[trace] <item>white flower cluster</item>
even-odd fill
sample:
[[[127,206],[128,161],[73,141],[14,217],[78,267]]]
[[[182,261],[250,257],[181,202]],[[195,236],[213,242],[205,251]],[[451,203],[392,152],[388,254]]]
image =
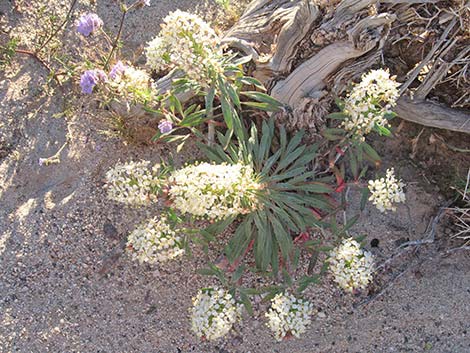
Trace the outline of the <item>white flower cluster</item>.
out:
[[[363,76],[361,82],[355,86],[346,99],[344,111],[348,116],[342,125],[347,131],[353,131],[355,135],[362,140],[364,140],[364,135],[369,134],[376,125],[385,127],[389,125],[385,115],[392,113],[391,108],[395,105],[399,95],[398,86],[400,85],[390,75],[388,71],[380,69],[378,70],[373,70]]]
[[[279,293],[271,301],[271,306],[269,310],[265,315],[268,319],[267,325],[274,333],[276,340],[281,341],[288,333],[298,338],[306,330],[306,326],[311,322],[311,316],[313,312],[313,308],[312,304],[305,300],[300,299],[288,293]]]
[[[183,168],[172,173],[169,178],[169,197],[172,202],[172,206],[183,214],[188,213],[200,218],[219,220],[232,215],[245,214],[249,213],[258,207],[257,191],[262,188],[256,177],[252,167],[240,164],[233,165],[201,163]]]
[[[172,228],[165,217],[160,218],[155,217],[131,232],[128,238],[127,247],[133,259],[142,263],[146,262],[152,264],[159,262],[164,262],[174,258],[184,253],[184,249],[181,248],[181,239]]]
[[[107,172],[105,177],[106,181],[105,187],[108,192],[108,197],[113,200],[131,205],[147,205],[156,200],[161,187],[161,181],[159,178],[159,164],[149,169],[150,161],[141,161],[139,162],[119,163]]]
[[[360,244],[352,238],[348,238],[343,241],[341,245],[334,249],[330,254],[329,262],[330,266],[330,271],[333,273],[335,282],[342,288],[347,291],[351,292],[355,289],[364,289],[372,280],[373,266],[374,262],[371,253],[368,252],[361,249]]]
[[[147,72],[127,65],[123,66],[122,70],[116,73],[113,78],[108,83],[112,90],[120,96],[123,96],[130,100],[138,102],[142,102],[148,101],[157,96],[157,93],[155,89],[151,84],[151,79]]]
[[[405,186],[403,182],[395,177],[394,170],[395,169],[391,168],[386,171],[386,177],[374,180],[370,180],[368,187],[371,193],[369,200],[382,212],[389,210],[396,211],[396,207],[392,204],[395,203],[406,202],[406,197],[403,188]]]
[[[153,69],[158,71],[176,68],[184,70],[189,79],[202,86],[208,86],[214,77],[216,73],[223,74],[222,53],[219,47],[220,39],[212,28],[198,16],[180,10],[176,10],[164,18],[161,30],[158,36],[150,42],[146,48],[147,63]]]
[[[227,334],[235,323],[241,318],[241,306],[237,304],[231,294],[222,289],[205,288],[200,290],[197,295],[192,300],[194,305],[191,309],[191,326],[193,331],[198,337],[210,340],[214,340]]]

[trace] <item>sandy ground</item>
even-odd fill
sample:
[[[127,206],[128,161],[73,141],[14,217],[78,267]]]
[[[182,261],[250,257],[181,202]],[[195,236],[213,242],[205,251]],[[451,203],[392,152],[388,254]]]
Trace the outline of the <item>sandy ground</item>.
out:
[[[318,310],[308,331],[302,338],[278,343],[273,340],[262,316],[266,304],[256,303],[254,318],[247,316],[230,337],[215,343],[200,342],[189,330],[188,308],[198,288],[217,283],[195,274],[195,269],[204,266],[206,257],[197,251],[193,258],[185,258],[161,267],[141,266],[130,260],[122,250],[123,238],[135,226],[158,209],[128,209],[106,199],[102,186],[103,173],[118,160],[143,159],[155,160],[169,153],[166,147],[125,145],[118,139],[110,139],[99,132],[107,127],[96,104],[80,96],[76,86],[69,85],[49,96],[44,89],[46,71],[31,58],[20,55],[0,77],[0,352],[156,352],[167,353],[208,352],[214,353],[317,352],[470,352],[470,268],[469,253],[457,252],[446,254],[448,230],[439,226],[435,243],[405,252],[390,262],[390,266],[380,274],[370,292],[356,297],[342,294],[326,276],[320,285],[308,290],[306,296]],[[444,200],[418,177],[422,172],[406,159],[400,162],[400,174],[409,182],[407,193],[408,203],[393,214],[383,215],[369,206],[360,223],[352,229],[352,234],[366,234],[368,243],[376,237],[380,245],[370,249],[381,263],[396,253],[398,245],[406,239],[422,239],[427,233],[427,226]],[[158,22],[169,10],[177,8],[194,8],[195,1],[152,1],[152,6],[130,16],[125,32],[126,43],[136,48],[155,34]],[[26,45],[34,36],[39,1],[15,1],[16,10],[10,1],[0,1],[2,31],[20,35]],[[95,5],[80,1],[80,10],[95,8],[110,30],[116,29],[118,12],[113,1],[97,1]],[[61,163],[47,167],[38,165],[38,158],[52,156],[66,140],[68,135],[69,141],[61,156]],[[73,52],[80,50],[71,28],[65,37]],[[66,11],[64,4],[58,0],[54,4],[56,11]],[[182,153],[180,160],[187,158],[187,152]]]

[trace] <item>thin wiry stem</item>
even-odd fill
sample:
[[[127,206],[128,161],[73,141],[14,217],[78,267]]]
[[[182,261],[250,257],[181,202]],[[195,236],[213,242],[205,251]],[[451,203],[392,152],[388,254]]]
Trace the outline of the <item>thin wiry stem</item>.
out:
[[[104,66],[104,69],[108,69],[109,63],[118,45],[119,41],[121,37],[123,26],[126,15],[128,11],[128,9],[123,9],[119,28],[118,33],[116,36],[116,37],[111,50],[109,56],[108,56]]]
[[[64,20],[58,28],[45,40],[39,48],[35,50],[36,54],[40,52],[58,33],[66,24],[70,18],[70,16],[77,2],[77,0],[73,0],[70,6],[67,14]]]

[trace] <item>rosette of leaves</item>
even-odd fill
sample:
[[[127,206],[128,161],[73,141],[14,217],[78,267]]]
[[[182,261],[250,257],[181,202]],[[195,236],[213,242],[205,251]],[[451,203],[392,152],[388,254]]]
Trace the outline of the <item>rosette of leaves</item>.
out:
[[[332,209],[327,195],[334,190],[322,180],[316,177],[316,172],[309,169],[309,165],[317,156],[318,145],[307,146],[302,143],[303,131],[298,132],[289,140],[284,127],[275,128],[274,119],[263,122],[260,137],[256,125],[252,124],[249,134],[245,131],[246,139],[239,139],[237,143],[231,140],[229,134],[217,133],[219,144],[213,146],[199,145],[211,160],[217,163],[245,163],[253,167],[263,187],[258,191],[259,207],[251,213],[223,220],[208,227],[205,232],[217,233],[223,230],[234,221],[239,221],[234,234],[225,249],[226,255],[231,264],[237,262],[253,247],[257,270],[266,272],[270,265],[273,272],[277,274],[281,257],[283,263],[291,263],[294,246],[292,234],[298,234],[310,227],[322,226],[322,222],[315,215]]]

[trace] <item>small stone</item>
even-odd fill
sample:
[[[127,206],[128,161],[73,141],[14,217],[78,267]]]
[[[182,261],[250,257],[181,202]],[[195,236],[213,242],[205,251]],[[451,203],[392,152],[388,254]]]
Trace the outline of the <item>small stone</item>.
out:
[[[119,239],[119,235],[117,230],[115,226],[109,222],[108,222],[104,224],[103,229],[104,234],[108,237],[108,238],[117,240]]]
[[[231,344],[234,346],[238,346],[243,343],[243,338],[241,336],[237,336],[235,337],[231,340]]]
[[[325,318],[326,318],[326,314],[324,312],[320,311],[321,312],[318,312],[317,316],[322,319]]]

